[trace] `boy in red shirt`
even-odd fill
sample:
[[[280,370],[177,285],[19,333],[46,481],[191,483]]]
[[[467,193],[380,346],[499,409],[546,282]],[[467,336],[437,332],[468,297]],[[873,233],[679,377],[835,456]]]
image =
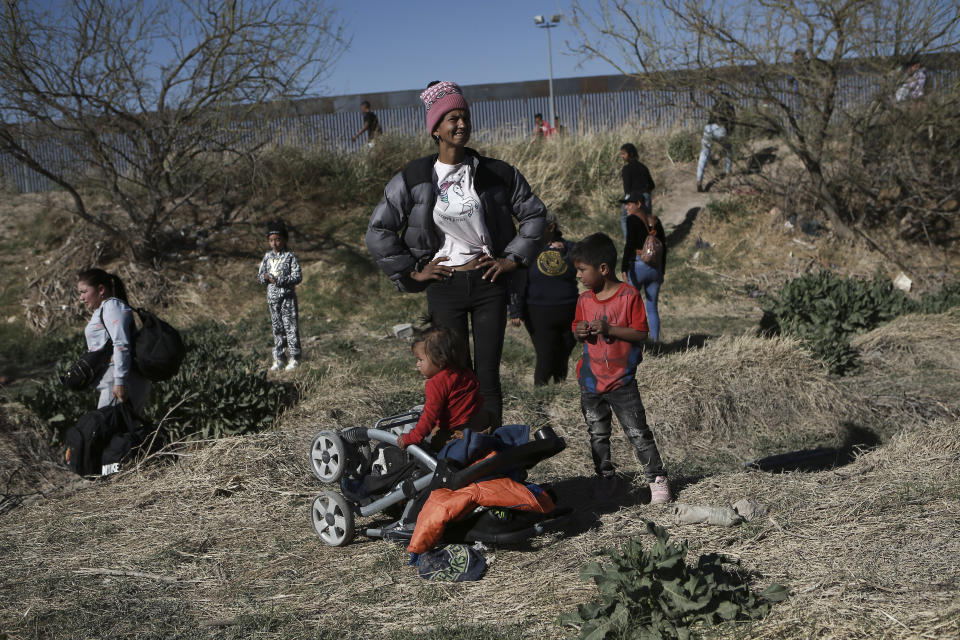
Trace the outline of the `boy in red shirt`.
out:
[[[581,284],[587,289],[578,299],[572,330],[576,339],[584,345],[584,352],[576,367],[581,389],[581,408],[588,427],[592,455],[596,472],[601,481],[600,490],[610,493],[616,483],[615,469],[610,460],[611,411],[615,412],[622,428],[635,449],[651,491],[651,504],[667,503],[672,499],[664,467],[652,433],[647,423],[635,376],[637,367],[642,358],[642,343],[649,331],[642,299],[638,290],[616,278],[617,251],[613,242],[606,234],[597,233],[585,238],[574,247],[571,254]]]

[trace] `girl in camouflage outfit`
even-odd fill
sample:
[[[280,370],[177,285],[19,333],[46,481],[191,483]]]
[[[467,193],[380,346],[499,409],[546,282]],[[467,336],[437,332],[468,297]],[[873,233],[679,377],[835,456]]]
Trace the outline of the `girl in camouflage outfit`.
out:
[[[287,249],[288,234],[285,225],[281,220],[268,225],[267,235],[271,250],[266,253],[259,268],[258,278],[260,283],[267,285],[267,298],[274,338],[273,363],[271,370],[280,370],[287,350],[290,359],[285,368],[290,371],[297,366],[301,354],[298,321],[298,303],[294,287],[302,281],[301,269],[295,254]]]

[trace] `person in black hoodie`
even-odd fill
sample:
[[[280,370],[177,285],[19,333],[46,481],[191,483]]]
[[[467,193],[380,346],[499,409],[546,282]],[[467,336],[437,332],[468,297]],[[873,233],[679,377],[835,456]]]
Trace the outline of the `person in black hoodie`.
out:
[[[648,211],[652,211],[652,205],[651,192],[655,189],[655,184],[648,168],[639,161],[637,148],[631,143],[626,143],[620,147],[620,156],[624,164],[621,173],[624,194],[637,193],[643,195],[643,203]],[[625,206],[622,210],[621,227],[625,238],[626,236],[626,223],[627,215]]]
[[[658,310],[658,295],[664,276],[667,251],[664,229],[659,219],[651,214],[644,206],[642,195],[638,193],[628,193],[623,200],[627,214],[627,232],[622,264],[623,279],[628,281],[635,288],[643,293],[650,339],[656,342],[659,338],[660,320]],[[660,240],[662,249],[659,259],[650,264],[641,259],[645,243],[649,235],[653,235]]]
[[[557,215],[548,211],[546,218],[546,228],[544,234],[544,246],[529,269],[519,269],[511,275],[509,313],[513,325],[518,327],[522,319],[536,351],[534,386],[545,385],[552,381],[561,382],[566,379],[570,354],[576,342],[570,329],[573,321],[579,292],[576,279],[576,271],[570,260],[570,252],[574,243],[563,239]]]

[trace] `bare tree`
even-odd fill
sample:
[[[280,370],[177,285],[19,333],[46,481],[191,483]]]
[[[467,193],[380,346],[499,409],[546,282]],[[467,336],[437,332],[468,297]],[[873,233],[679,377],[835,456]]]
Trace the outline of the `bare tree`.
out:
[[[953,51],[960,42],[960,17],[955,0],[665,0],[654,2],[623,0],[576,1],[570,19],[580,38],[571,48],[578,53],[607,61],[617,70],[659,88],[706,91],[715,98],[724,93],[742,107],[737,124],[752,127],[776,139],[801,161],[805,177],[803,188],[824,214],[837,234],[848,239],[860,232],[854,215],[848,210],[836,172],[848,176],[834,141],[854,131],[868,132],[877,107],[844,101],[842,87],[866,79],[875,87],[879,102],[890,102],[899,77],[895,70],[917,55]]]
[[[250,124],[254,113],[303,95],[315,88],[348,45],[334,11],[318,0],[172,0],[165,2],[118,0],[64,0],[45,10],[35,1],[4,0],[0,22],[0,149],[70,193],[76,215],[119,240],[139,263],[148,263],[158,258],[161,231],[192,196],[204,190],[225,170],[246,158],[268,139],[265,132]],[[60,152],[49,154],[51,144]]]

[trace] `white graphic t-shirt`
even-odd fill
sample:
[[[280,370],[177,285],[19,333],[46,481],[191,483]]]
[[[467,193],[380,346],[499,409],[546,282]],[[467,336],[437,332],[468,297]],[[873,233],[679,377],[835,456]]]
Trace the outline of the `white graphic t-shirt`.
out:
[[[491,256],[490,237],[484,221],[479,198],[474,186],[474,159],[468,157],[463,163],[450,165],[437,161],[434,167],[436,180],[437,196],[433,214],[434,223],[443,235],[444,243],[435,256],[448,256],[448,259],[440,264],[451,266],[462,265],[483,254]]]

